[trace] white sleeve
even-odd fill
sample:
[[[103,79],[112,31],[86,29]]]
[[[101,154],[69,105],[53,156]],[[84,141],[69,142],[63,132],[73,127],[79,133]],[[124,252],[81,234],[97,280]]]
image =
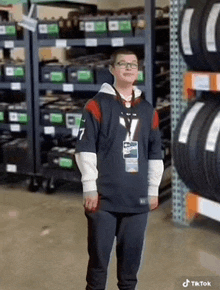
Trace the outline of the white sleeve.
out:
[[[97,157],[96,153],[88,152],[80,152],[75,154],[76,161],[80,171],[82,175],[81,181],[82,181],[83,188],[83,192],[92,192],[97,191],[97,188],[96,181],[98,177],[97,162]]]
[[[152,160],[148,160],[148,195],[151,196],[158,196],[159,194],[159,186],[162,179],[164,168],[163,160],[158,160],[150,159]]]

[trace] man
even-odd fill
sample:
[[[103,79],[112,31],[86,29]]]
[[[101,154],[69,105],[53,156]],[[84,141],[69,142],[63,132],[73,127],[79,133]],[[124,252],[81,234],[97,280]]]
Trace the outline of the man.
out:
[[[134,290],[137,283],[137,273],[139,269],[149,209],[155,209],[158,205],[158,190],[163,171],[163,164],[161,154],[161,145],[158,116],[151,104],[144,99],[140,90],[133,85],[138,76],[138,58],[134,52],[122,49],[115,52],[111,58],[110,71],[114,77],[114,86],[104,83],[97,95],[86,104],[82,117],[79,135],[76,147],[76,160],[82,175],[83,192],[85,212],[88,222],[88,244],[89,260],[87,272],[87,283],[86,290],[105,290],[109,260],[115,236],[116,240],[117,272],[119,290]]]

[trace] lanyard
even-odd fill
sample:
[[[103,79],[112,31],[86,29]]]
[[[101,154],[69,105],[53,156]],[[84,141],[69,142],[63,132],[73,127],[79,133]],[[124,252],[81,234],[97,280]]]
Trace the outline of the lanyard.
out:
[[[132,90],[132,94],[131,106],[130,115],[128,119],[127,111],[124,105],[123,106],[123,101],[121,96],[119,92],[118,92],[114,86],[113,85],[114,91],[115,89],[116,94],[119,99],[123,113],[124,113],[124,118],[127,132],[128,132],[130,138],[131,133],[131,129],[132,117],[134,111],[134,107],[132,105],[134,103],[135,97],[134,90]]]

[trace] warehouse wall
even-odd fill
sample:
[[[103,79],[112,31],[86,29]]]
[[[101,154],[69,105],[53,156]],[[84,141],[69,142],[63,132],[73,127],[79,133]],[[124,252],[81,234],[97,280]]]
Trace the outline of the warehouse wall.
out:
[[[112,0],[98,0],[98,8],[103,9],[112,9],[112,8],[116,9],[132,7],[139,6],[144,6],[145,2],[145,0],[135,0],[134,2],[126,0],[116,0],[118,1]],[[170,0],[156,0],[155,5],[159,7],[163,7],[168,5],[170,4]]]
[[[119,8],[118,5],[119,0],[98,0],[98,9],[117,9]]]
[[[98,9],[114,9],[116,10],[121,8],[125,8],[139,6],[144,6],[145,2],[145,0],[135,0],[135,2],[130,1],[126,0],[99,0],[97,1],[98,5]],[[38,6],[38,15],[41,19],[44,18],[52,18],[50,17],[58,18],[61,16],[65,18],[70,10],[69,9],[52,7],[48,7],[45,10],[45,6]],[[48,58],[52,57],[56,57],[61,60],[63,59],[65,54],[63,49],[51,48],[40,49],[40,57]],[[13,17],[16,21],[20,21],[22,18],[22,5],[15,5],[13,8]],[[24,54],[22,49],[16,49],[12,50],[11,55],[14,59],[18,57],[24,59]],[[165,6],[170,4],[170,0],[156,0],[156,6],[164,7]],[[1,54],[0,52],[0,56],[1,58]]]
[[[135,0],[134,4],[131,1],[125,0],[98,0],[98,8],[101,9],[117,9],[138,6],[144,6],[145,0]],[[68,9],[56,8],[48,7],[45,10],[45,6],[39,6],[39,14],[43,17],[47,17],[51,15],[51,16],[58,17],[61,15],[66,16],[69,10]],[[13,15],[14,19],[18,20],[22,19],[22,5],[15,5],[13,11]],[[170,0],[156,0],[156,6],[160,6],[162,7],[166,6],[170,4]]]

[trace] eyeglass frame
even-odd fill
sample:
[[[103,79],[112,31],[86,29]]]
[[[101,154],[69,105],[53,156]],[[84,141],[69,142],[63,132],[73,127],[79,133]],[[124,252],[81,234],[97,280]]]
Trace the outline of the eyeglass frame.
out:
[[[127,62],[117,62],[115,65],[119,66],[119,68],[123,68],[127,69],[128,68],[128,64],[129,65],[131,69],[138,69],[139,65],[135,63]],[[119,64],[121,63],[121,64],[125,64],[125,67],[123,67]],[[132,67],[132,65],[134,66],[136,67]]]

